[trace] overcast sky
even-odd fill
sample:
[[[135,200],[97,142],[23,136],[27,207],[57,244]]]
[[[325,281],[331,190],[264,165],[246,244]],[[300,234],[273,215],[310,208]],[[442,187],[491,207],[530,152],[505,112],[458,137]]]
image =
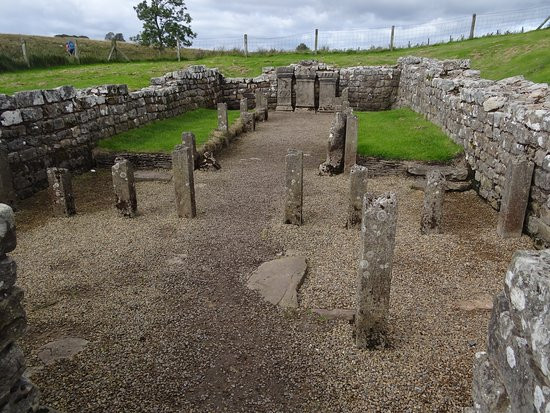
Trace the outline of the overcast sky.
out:
[[[246,0],[188,0],[187,5],[193,20],[191,28],[203,38],[215,38],[225,36],[240,36],[246,31],[250,36],[269,37],[309,32],[316,28],[322,30],[336,30],[386,27],[392,25],[415,24],[470,15],[474,12],[481,14],[504,10],[514,10],[548,6],[548,0],[443,0],[435,1],[413,0]],[[141,25],[132,8],[139,0],[0,0],[0,33],[16,33],[42,35],[51,35],[63,33],[74,35],[85,35],[95,39],[103,39],[107,31],[122,32],[127,39],[139,32]]]

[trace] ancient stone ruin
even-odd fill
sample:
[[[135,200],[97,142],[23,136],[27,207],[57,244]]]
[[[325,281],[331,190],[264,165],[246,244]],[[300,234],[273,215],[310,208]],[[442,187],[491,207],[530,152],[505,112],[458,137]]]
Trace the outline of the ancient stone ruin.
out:
[[[64,168],[48,168],[47,171],[49,186],[50,198],[52,203],[54,216],[70,216],[76,214],[75,204],[72,186],[72,177],[70,172]]]
[[[443,173],[439,170],[435,169],[428,173],[426,181],[426,185],[424,193],[424,200],[421,221],[421,233],[424,234],[441,233],[442,231],[443,205],[446,188],[446,182]]]
[[[192,218],[196,216],[195,192],[194,177],[194,164],[193,147],[185,145],[177,145],[172,154],[172,164],[176,203],[177,212],[179,217]]]
[[[362,220],[363,199],[367,193],[368,173],[368,169],[363,166],[355,165],[351,168],[350,175],[350,189],[349,202],[347,228],[350,228],[361,224]]]
[[[132,164],[127,160],[122,158],[118,158],[115,164],[112,168],[112,174],[115,197],[115,207],[121,216],[128,217],[134,217],[137,212],[137,201],[135,185],[134,168]]]
[[[284,223],[287,224],[302,225],[303,221],[302,208],[303,210],[303,152],[298,150],[289,149],[286,158],[286,195],[284,215]]]

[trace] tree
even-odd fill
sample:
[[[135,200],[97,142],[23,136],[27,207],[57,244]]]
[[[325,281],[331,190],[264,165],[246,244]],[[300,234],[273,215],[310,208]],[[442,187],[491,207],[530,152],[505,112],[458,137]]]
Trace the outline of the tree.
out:
[[[112,32],[110,32],[105,35],[105,40],[108,41],[112,40],[114,38],[115,34]]]
[[[191,17],[187,11],[184,0],[150,0],[150,6],[148,0],[143,0],[133,9],[137,12],[137,16],[143,23],[143,31],[131,39],[143,45],[153,46],[161,50],[166,47],[176,47],[179,43],[184,46],[191,46],[192,42],[191,40],[197,36],[190,28]]]
[[[310,50],[308,46],[304,43],[300,43],[296,48],[296,51],[308,51]]]

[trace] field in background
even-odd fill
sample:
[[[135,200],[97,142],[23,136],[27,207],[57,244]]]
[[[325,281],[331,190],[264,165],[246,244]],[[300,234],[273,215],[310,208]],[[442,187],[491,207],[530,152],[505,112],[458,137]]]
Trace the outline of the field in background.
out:
[[[375,112],[356,112],[359,119],[358,144],[358,151],[359,155],[376,157],[388,159],[447,162],[451,160],[461,153],[463,149],[448,138],[439,127],[426,120],[420,115],[409,109],[403,109]]]
[[[100,140],[98,146],[103,149],[116,152],[159,152],[168,153],[172,152],[175,146],[181,143],[181,136],[183,131],[189,131],[195,134],[197,147],[206,142],[212,131],[217,128],[217,110],[213,109],[197,109],[183,114],[173,118],[157,121],[139,128],[130,130],[106,139]],[[227,112],[230,126],[240,115],[238,110],[231,110]]]
[[[392,51],[371,51],[319,52],[316,56],[310,52],[298,53],[253,53],[247,58],[239,54],[220,54],[191,59],[180,63],[176,61],[158,61],[104,64],[79,65],[42,69],[34,69],[0,74],[0,93],[10,94],[23,90],[52,88],[63,85],[72,85],[78,88],[107,84],[125,83],[133,90],[149,85],[150,78],[194,64],[199,64],[219,68],[225,76],[235,77],[260,75],[262,67],[286,65],[313,58],[331,64],[345,66],[395,64],[399,57],[410,55],[439,58],[468,58],[472,60],[472,67],[481,70],[483,78],[498,79],[521,74],[535,82],[550,82],[550,28],[523,34],[514,34],[488,37],[423,47],[399,49]],[[105,42],[107,54],[111,43]]]

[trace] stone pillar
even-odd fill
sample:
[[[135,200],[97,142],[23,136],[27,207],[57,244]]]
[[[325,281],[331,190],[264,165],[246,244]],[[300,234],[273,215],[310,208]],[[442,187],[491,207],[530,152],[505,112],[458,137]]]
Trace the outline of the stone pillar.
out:
[[[255,118],[254,113],[248,112],[246,112],[241,114],[241,116],[243,123],[245,131],[250,132],[255,130]]]
[[[497,232],[502,238],[520,237],[522,233],[529,197],[534,168],[533,162],[526,160],[512,160],[508,166],[505,177],[505,186],[501,201],[500,210],[498,218]]]
[[[248,99],[245,97],[243,97],[240,101],[240,113],[241,115],[244,113],[248,112]]]
[[[9,164],[8,151],[4,148],[0,147],[0,202],[13,206],[15,206],[17,198],[13,186],[13,178],[10,165]]]
[[[0,338],[0,412],[36,412],[39,407],[39,393],[35,386],[27,379],[23,375],[26,365],[23,353],[16,342],[24,334],[26,327],[26,315],[22,305],[23,291],[15,285],[17,276],[17,267],[13,259],[6,255],[16,249],[16,240],[15,217],[12,209],[7,204],[0,204]]]
[[[293,105],[292,98],[294,75],[294,67],[279,67],[276,69],[277,79],[277,105],[276,110],[281,111],[293,111],[294,109]]]
[[[182,145],[187,146],[192,148],[195,169],[197,169],[199,165],[200,161],[200,156],[197,151],[196,148],[196,140],[195,135],[191,132],[183,132],[182,135]]]
[[[225,103],[218,103],[217,107],[218,123],[218,130],[224,133],[227,133],[228,131],[229,126],[228,119],[227,104]]]
[[[295,87],[296,91],[296,104],[295,106],[297,110],[316,110],[316,105],[315,88],[316,72],[313,68],[300,66],[296,71],[296,83]]]
[[[334,119],[331,125],[328,142],[326,161],[319,166],[319,171],[321,175],[332,175],[342,173],[344,162],[344,154],[346,134],[346,126],[347,114],[340,112],[336,112]]]
[[[341,110],[343,111],[347,110],[350,106],[349,97],[349,88],[347,87],[344,89],[343,89],[340,100],[341,100]]]
[[[351,169],[356,163],[357,157],[358,135],[358,119],[356,115],[348,115],[346,121],[346,134],[345,139],[344,162],[344,173],[350,173]]]
[[[367,193],[368,169],[363,166],[355,165],[351,168],[350,175],[350,190],[349,207],[347,227],[350,228],[356,226],[361,223],[363,202],[364,197]]]
[[[336,96],[338,76],[338,72],[334,71],[320,71],[316,73],[319,80],[319,112],[334,112],[336,108]]]
[[[112,173],[115,196],[115,208],[119,211],[120,215],[128,217],[134,217],[137,212],[137,202],[135,186],[134,169],[130,161],[119,157],[115,159],[115,164],[112,168]]]
[[[301,225],[303,222],[302,212],[303,206],[303,152],[295,149],[289,149],[286,158],[286,196],[284,218],[284,223],[287,224]]]
[[[175,190],[176,208],[179,217],[192,218],[196,216],[195,192],[194,183],[194,166],[192,148],[184,145],[177,145],[172,154],[172,165]]]
[[[357,310],[355,321],[355,337],[357,347],[370,349],[387,346],[386,329],[386,324],[390,300],[390,291],[397,218],[397,201],[395,193],[387,193],[378,198],[372,199],[365,195],[363,202],[363,218],[361,232],[361,258],[358,270],[358,281]]]
[[[268,108],[268,102],[267,97],[260,89],[256,89],[255,92],[255,108]]]
[[[446,187],[446,179],[442,172],[438,170],[432,170],[427,174],[422,215],[421,218],[421,234],[437,234],[442,232],[441,222],[443,215],[443,205]]]
[[[60,217],[65,216],[73,216],[76,212],[72,187],[72,177],[70,172],[64,168],[47,168],[47,174],[49,185],[49,193],[52,205],[54,216]]]

